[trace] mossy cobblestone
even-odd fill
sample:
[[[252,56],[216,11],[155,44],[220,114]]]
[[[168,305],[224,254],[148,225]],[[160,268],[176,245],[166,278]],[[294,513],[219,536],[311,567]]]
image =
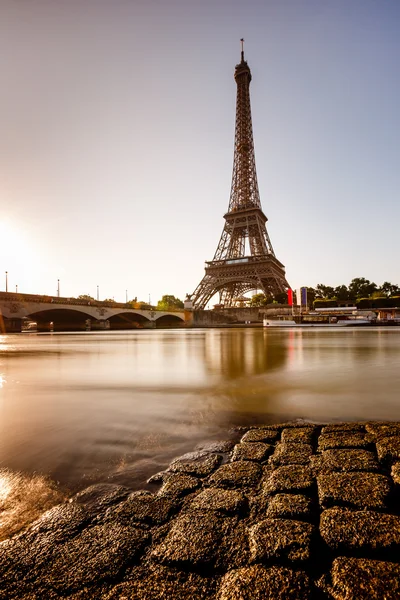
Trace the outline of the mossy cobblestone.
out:
[[[174,460],[166,471],[150,479],[147,490],[132,491],[126,487],[109,484],[94,485],[48,511],[23,532],[0,543],[0,600],[16,599],[125,600],[191,599],[238,600],[304,600],[308,599],[365,600],[393,600],[400,597],[400,423],[377,422],[363,423],[312,424],[297,422],[247,428],[237,428],[229,440],[209,444]]]

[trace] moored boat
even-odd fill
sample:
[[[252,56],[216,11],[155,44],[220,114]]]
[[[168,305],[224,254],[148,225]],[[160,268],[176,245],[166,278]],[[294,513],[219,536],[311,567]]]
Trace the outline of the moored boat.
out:
[[[306,315],[292,316],[285,315],[283,316],[265,317],[263,320],[263,327],[299,327],[303,328],[316,327],[331,327],[336,328],[341,327],[370,326],[373,324],[373,320],[365,317],[354,315],[324,315],[304,314]]]

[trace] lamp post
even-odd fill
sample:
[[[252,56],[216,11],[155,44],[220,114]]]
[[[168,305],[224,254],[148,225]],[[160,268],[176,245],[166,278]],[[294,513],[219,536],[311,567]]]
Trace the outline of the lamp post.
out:
[[[99,285],[97,285],[97,301],[99,301]]]
[[[126,303],[128,303],[128,290],[126,290]]]
[[[16,283],[16,293],[18,293],[18,286]]]
[[[59,298],[60,296],[60,279],[57,279],[57,294]]]
[[[5,271],[5,291],[8,292],[8,271]]]

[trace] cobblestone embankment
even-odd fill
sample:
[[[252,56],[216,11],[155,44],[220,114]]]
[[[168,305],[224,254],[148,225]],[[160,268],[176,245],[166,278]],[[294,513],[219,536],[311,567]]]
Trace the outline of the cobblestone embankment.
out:
[[[242,430],[237,442],[221,442],[175,460],[166,471],[152,478],[156,490],[132,492],[120,486],[98,485],[79,493],[68,503],[54,507],[21,534],[0,544],[0,598],[34,600],[55,598],[121,600],[161,599],[272,600],[327,598],[338,600],[392,600],[400,598],[400,423],[350,423],[321,426],[294,423]]]

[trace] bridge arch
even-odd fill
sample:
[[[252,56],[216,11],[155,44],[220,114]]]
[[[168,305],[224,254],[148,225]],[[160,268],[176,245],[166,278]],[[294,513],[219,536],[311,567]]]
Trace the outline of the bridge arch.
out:
[[[55,308],[29,312],[26,317],[28,317],[37,323],[37,327],[38,331],[83,331],[87,329],[87,321],[91,318],[90,314],[80,310],[65,308]]]
[[[183,325],[184,324],[184,320],[180,315],[172,314],[164,314],[156,319],[155,321],[156,325],[157,328],[166,327],[178,327]]]
[[[131,329],[148,327],[151,323],[151,320],[144,315],[139,313],[129,312],[120,312],[110,316],[109,315],[108,320],[110,324],[110,329]]]

